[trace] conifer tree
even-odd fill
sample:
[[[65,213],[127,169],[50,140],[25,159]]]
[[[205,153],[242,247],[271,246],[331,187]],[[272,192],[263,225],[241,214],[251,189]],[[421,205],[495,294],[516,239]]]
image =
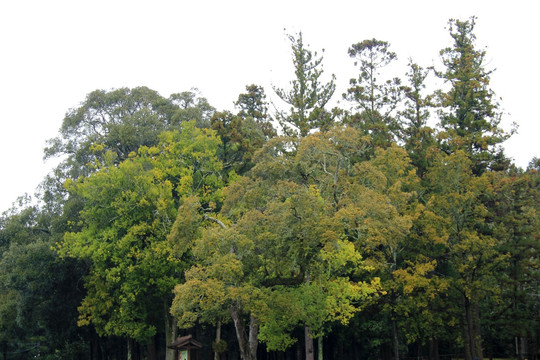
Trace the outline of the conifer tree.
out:
[[[240,109],[238,116],[245,118],[251,117],[260,127],[265,135],[266,139],[272,138],[277,135],[271,121],[272,120],[268,113],[268,106],[264,89],[260,86],[254,84],[246,86],[246,93],[240,94],[237,101],[235,102],[235,106]]]
[[[293,61],[296,78],[290,82],[292,87],[289,91],[274,87],[274,90],[279,98],[291,106],[289,114],[278,114],[278,120],[281,124],[285,133],[288,135],[296,134],[304,138],[312,129],[323,128],[327,127],[332,121],[332,114],[325,109],[325,107],[335,92],[335,77],[333,74],[330,81],[325,84],[321,83],[323,56],[319,57],[317,52],[313,52],[306,47],[303,40],[301,31],[297,36],[287,35],[290,41],[293,54]]]
[[[402,131],[400,138],[404,142],[404,146],[417,170],[418,176],[423,177],[428,167],[428,150],[431,146],[435,145],[434,130],[427,125],[430,115],[429,108],[432,102],[432,95],[422,95],[426,87],[425,80],[429,72],[417,64],[410,60],[408,65],[410,70],[407,72],[408,82],[408,86],[403,87],[405,99],[405,109],[399,112]]]
[[[355,59],[360,72],[359,76],[350,80],[351,86],[343,96],[348,100],[354,103],[358,111],[349,121],[352,125],[361,129],[373,137],[375,145],[388,146],[399,132],[399,127],[394,117],[394,112],[401,99],[401,81],[397,78],[382,81],[378,79],[381,69],[387,66],[397,59],[397,55],[389,49],[390,43],[374,39],[369,39],[352,45],[349,51],[349,56]]]
[[[441,146],[446,153],[453,153],[458,150],[462,150],[469,154],[473,163],[473,173],[479,175],[488,168],[500,143],[510,136],[500,128],[501,113],[493,91],[489,88],[492,71],[486,70],[485,64],[486,51],[477,49],[475,42],[476,38],[473,32],[476,18],[472,17],[469,21],[450,20],[449,25],[450,34],[454,42],[452,46],[441,50],[442,61],[446,70],[437,74],[452,86],[447,92],[439,91],[441,126],[444,131],[441,135]]]

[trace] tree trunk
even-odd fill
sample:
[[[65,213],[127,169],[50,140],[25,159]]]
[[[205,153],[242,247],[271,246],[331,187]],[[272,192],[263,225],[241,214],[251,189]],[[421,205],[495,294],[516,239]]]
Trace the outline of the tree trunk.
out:
[[[177,360],[177,351],[173,349],[169,349],[167,346],[176,340],[178,336],[178,330],[177,323],[176,319],[169,314],[169,307],[166,300],[164,303],[165,329],[165,334],[166,334],[165,338],[166,342],[165,346],[166,350],[165,357],[166,360]]]
[[[309,326],[305,326],[305,360],[314,360],[314,346],[313,339],[309,330]]]
[[[480,328],[480,323],[478,306],[474,304],[466,297],[464,296],[463,321],[465,360],[483,360],[483,355]]]
[[[476,357],[481,360],[483,360],[483,349],[481,332],[480,313],[479,307],[477,303],[470,307],[474,310],[473,325],[475,338],[474,339],[475,345],[475,349]]]
[[[217,325],[216,326],[216,337],[215,339],[216,345],[220,345],[219,344],[221,340],[221,321],[218,321]],[[220,360],[220,354],[215,348],[214,351],[214,360]]]
[[[253,315],[250,315],[249,336],[249,347],[250,353],[251,353],[254,360],[256,360],[257,356],[258,340],[258,333],[259,327],[258,323]]]
[[[318,339],[318,360],[323,360],[323,338],[321,335]]]
[[[470,315],[470,305],[469,301],[465,296],[463,304],[462,320],[463,324],[464,352],[464,360],[475,360],[474,352],[473,335],[471,334],[472,330]]]
[[[399,343],[398,338],[397,321],[394,319],[392,319],[392,330],[393,342],[394,358],[395,360],[399,360]]]
[[[247,349],[247,342],[245,334],[245,328],[237,308],[234,306],[230,306],[230,313],[235,327],[241,358],[244,360],[249,360],[249,355]]]
[[[257,344],[258,326],[253,316],[251,316],[249,328],[249,336],[246,336],[245,326],[241,318],[239,310],[236,306],[232,305],[230,308],[230,312],[235,328],[240,351],[241,359],[244,360],[256,360]]]
[[[129,338],[127,340],[127,360],[134,360],[134,340]]]

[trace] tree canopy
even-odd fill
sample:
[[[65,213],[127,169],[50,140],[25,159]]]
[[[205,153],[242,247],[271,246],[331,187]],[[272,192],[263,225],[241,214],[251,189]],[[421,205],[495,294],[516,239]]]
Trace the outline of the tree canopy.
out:
[[[333,75],[323,80],[323,57],[306,46],[303,33],[286,36],[291,45],[294,74],[288,88],[272,88],[280,103],[269,101],[262,85],[246,85],[245,92],[233,97],[235,109],[215,109],[196,88],[165,97],[146,87],[94,90],[76,107],[67,112],[58,135],[47,143],[45,158],[60,157],[59,166],[43,182],[37,201],[27,196],[0,217],[0,356],[4,359],[42,358],[51,359],[175,359],[179,355],[167,347],[177,336],[191,334],[203,343],[198,359],[378,359],[462,357],[466,360],[489,358],[537,358],[539,347],[539,245],[540,161],[534,158],[527,169],[518,168],[505,156],[502,144],[512,133],[501,128],[501,109],[491,85],[485,50],[476,48],[473,19],[449,21],[450,44],[440,51],[441,65],[425,67],[410,59],[402,79],[387,71],[398,59],[388,42],[372,38],[352,44],[348,52],[357,68],[343,97],[346,102],[329,109],[338,81]],[[445,82],[440,89],[429,85],[436,76]]]

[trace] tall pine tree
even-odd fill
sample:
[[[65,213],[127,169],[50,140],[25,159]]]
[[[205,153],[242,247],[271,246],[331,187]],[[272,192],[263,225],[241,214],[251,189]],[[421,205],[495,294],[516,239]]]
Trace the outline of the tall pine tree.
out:
[[[476,37],[473,32],[476,18],[472,17],[469,21],[449,20],[449,32],[454,42],[452,46],[441,50],[442,61],[446,70],[437,74],[452,86],[447,92],[439,91],[441,126],[443,130],[441,137],[441,146],[446,153],[453,153],[460,149],[468,154],[473,162],[473,174],[478,175],[483,173],[494,159],[496,152],[500,150],[497,146],[510,136],[500,128],[501,113],[493,91],[489,88],[491,71],[486,70],[485,65],[486,52],[476,48],[475,43]]]
[[[296,134],[302,137],[307,136],[311,130],[316,129],[327,128],[333,120],[333,116],[325,108],[335,91],[335,77],[333,74],[330,81],[325,84],[321,83],[322,67],[323,56],[319,57],[317,52],[313,52],[306,47],[303,40],[301,31],[296,37],[292,35],[288,35],[291,45],[293,56],[293,61],[296,78],[290,82],[292,87],[289,91],[274,87],[274,90],[279,98],[291,106],[290,110],[290,114],[278,114],[278,119],[281,124],[284,131],[287,135],[292,135]]]

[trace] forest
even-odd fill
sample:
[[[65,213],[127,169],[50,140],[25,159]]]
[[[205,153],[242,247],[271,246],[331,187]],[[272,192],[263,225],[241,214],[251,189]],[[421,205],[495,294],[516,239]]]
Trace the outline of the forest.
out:
[[[406,73],[393,79],[388,70],[397,59],[388,42],[370,38],[352,45],[347,52],[356,69],[344,94],[336,94],[336,78],[323,71],[323,56],[305,44],[302,33],[288,35],[294,76],[286,86],[268,89],[252,84],[236,97],[235,111],[216,110],[196,88],[164,97],[146,86],[93,91],[77,106],[67,112],[57,136],[47,142],[43,158],[57,160],[59,165],[42,181],[35,197],[24,195],[0,217],[0,359],[177,360],[177,351],[166,347],[180,336],[193,335],[204,347],[191,353],[192,360],[427,359],[431,360],[538,359],[540,343],[539,250],[540,159],[534,157],[526,169],[518,167],[504,153],[503,143],[515,130],[501,128],[503,112],[489,81],[492,71],[486,63],[486,51],[476,46],[475,16],[468,19],[448,21],[448,44],[442,44],[437,66],[424,67],[409,59]],[[434,79],[443,85],[436,89],[428,86]],[[267,100],[270,91],[280,102]]]

